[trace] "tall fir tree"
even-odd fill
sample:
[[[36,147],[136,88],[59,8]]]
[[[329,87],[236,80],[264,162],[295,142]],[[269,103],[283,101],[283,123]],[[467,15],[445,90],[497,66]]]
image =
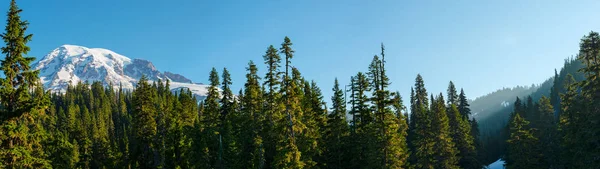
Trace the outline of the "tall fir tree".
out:
[[[352,78],[351,85],[350,104],[353,106],[349,113],[352,115],[351,126],[351,134],[350,136],[352,141],[350,142],[351,146],[351,155],[350,168],[368,168],[364,164],[369,164],[367,148],[374,143],[368,140],[367,134],[369,133],[370,128],[369,124],[373,121],[373,117],[370,109],[368,103],[369,99],[367,95],[369,91],[369,82],[367,77],[364,73],[360,72]]]
[[[582,118],[585,119],[581,124],[587,129],[581,129],[576,136],[582,147],[584,153],[577,154],[582,162],[587,161],[586,167],[591,166],[599,166],[600,164],[600,152],[595,150],[600,149],[600,137],[596,137],[600,131],[600,124],[598,121],[600,118],[600,44],[600,33],[592,31],[581,39],[578,59],[584,63],[584,67],[579,71],[583,72],[586,80],[579,83],[582,96],[584,100],[582,106],[584,110],[581,113]]]
[[[393,112],[392,109],[394,103],[393,101],[392,94],[387,88],[390,84],[389,79],[386,74],[385,67],[385,46],[381,43],[381,59],[375,56],[369,68],[369,74],[373,91],[372,92],[373,95],[371,99],[375,116],[374,127],[376,134],[372,134],[377,138],[374,153],[377,161],[373,162],[377,168],[400,168],[406,165],[406,145],[401,140],[405,140],[407,136],[400,135],[398,132],[400,128],[398,115]],[[402,112],[398,114],[402,117]]]
[[[301,94],[303,82],[298,82],[299,80],[289,77],[289,70],[294,51],[291,48],[291,40],[287,37],[285,37],[279,52],[285,55],[285,68],[282,91],[283,95],[283,101],[285,109],[283,116],[285,116],[276,122],[276,132],[280,133],[279,136],[276,147],[277,152],[272,165],[276,168],[303,168],[306,164],[301,157],[299,146],[297,141],[298,135],[302,135],[303,130],[305,130],[305,125],[301,122],[303,114],[303,111],[300,104],[302,98]],[[314,163],[309,159],[309,166],[314,165]],[[297,70],[295,74],[299,75]]]
[[[461,87],[461,91],[459,95],[459,100],[458,109],[460,113],[463,117],[464,118],[469,119],[471,114],[470,106],[469,101],[468,101],[465,93],[463,89]]]
[[[551,103],[549,98],[542,96],[538,102],[539,104],[537,112],[539,112],[539,118],[538,130],[537,134],[540,141],[541,153],[544,155],[541,167],[545,168],[558,168],[558,153],[559,155],[558,147],[557,126],[554,119],[554,109]]]
[[[509,143],[507,154],[505,158],[506,164],[507,169],[526,168],[544,168],[540,166],[541,162],[540,160],[539,153],[535,148],[539,141],[536,137],[534,137],[531,129],[527,125],[530,123],[523,118],[522,119],[521,114],[515,112],[510,125],[510,138],[507,142]]]
[[[153,139],[157,132],[157,128],[155,118],[156,111],[153,99],[155,96],[146,76],[142,76],[139,80],[134,95],[134,105],[135,105],[133,113],[133,124],[135,143],[134,154],[133,152],[132,157],[135,161],[136,167],[143,168],[154,168],[154,163],[153,156],[154,150],[158,147],[154,144]]]
[[[302,101],[303,117],[301,120],[305,127],[302,137],[299,144],[303,160],[306,164],[305,168],[324,168],[324,162],[323,149],[323,136],[325,132],[327,121],[327,112],[321,91],[321,90],[314,81],[311,82],[305,81],[303,87],[304,87],[303,91],[304,93]],[[292,79],[300,80],[299,72],[294,68],[294,73],[297,78]]]
[[[264,92],[265,104],[264,108],[266,115],[263,134],[265,149],[265,158],[266,164],[270,164],[265,167],[274,167],[274,158],[277,152],[276,147],[278,141],[284,138],[285,133],[277,128],[281,126],[278,124],[288,116],[284,116],[285,106],[284,101],[282,101],[281,86],[281,73],[280,68],[281,58],[277,50],[271,44],[268,48],[264,56],[263,55],[264,62],[267,66],[267,72],[265,76],[263,84],[266,91]],[[284,127],[288,126],[286,123]]]
[[[265,168],[265,151],[263,141],[263,137],[261,136],[263,129],[263,124],[266,119],[262,111],[263,102],[262,98],[262,90],[259,83],[260,78],[257,74],[258,70],[256,65],[251,60],[247,66],[246,82],[244,85],[244,94],[242,98],[242,116],[244,120],[242,123],[243,129],[241,133],[244,136],[241,138],[243,147],[241,157],[244,162],[246,162],[243,168],[259,169]]]
[[[550,102],[554,109],[554,115],[555,117],[559,117],[560,115],[560,93],[560,89],[564,88],[562,87],[565,87],[560,85],[559,76],[557,71],[555,68],[554,72],[555,74],[553,78],[553,84],[550,91]]]
[[[423,78],[418,74],[415,80],[415,85],[414,90],[415,92],[411,107],[411,109],[415,111],[411,113],[411,121],[412,127],[411,131],[413,134],[412,140],[412,145],[414,149],[412,151],[412,161],[413,167],[420,169],[431,169],[435,168],[436,159],[434,157],[435,151],[434,149],[435,141],[433,138],[435,137],[431,130],[433,129],[433,113],[429,113],[429,106],[427,92],[425,88]],[[434,104],[433,99],[431,104]]]
[[[460,99],[455,86],[453,82],[451,81],[450,80],[449,85],[447,91],[448,98],[447,103],[449,105],[454,105],[458,106],[459,105],[461,100]],[[462,90],[461,91],[462,93]]]
[[[222,160],[218,164],[217,168],[240,168],[242,164],[240,160],[241,147],[238,133],[235,128],[238,122],[240,112],[236,111],[237,103],[235,97],[232,91],[230,86],[232,85],[231,76],[228,70],[224,67],[222,75],[222,80],[221,89],[222,89],[220,102],[221,116],[220,118],[222,122],[220,128],[220,148],[219,152],[221,155]]]
[[[327,124],[324,135],[325,149],[323,157],[328,157],[324,162],[326,167],[324,168],[339,169],[350,168],[347,161],[350,161],[350,158],[348,150],[350,148],[349,141],[350,130],[346,118],[346,104],[343,91],[340,88],[337,77],[334,82],[333,92],[332,101],[332,106],[331,113],[327,117]]]
[[[447,116],[445,102],[441,93],[440,93],[432,103],[431,116],[431,134],[433,137],[433,149],[435,153],[433,154],[434,164],[434,168],[454,168],[458,169],[459,167],[457,164],[459,159],[456,156],[458,152],[455,146],[455,144],[452,140],[448,115]]]
[[[582,168],[586,164],[581,162],[578,152],[584,152],[578,142],[577,137],[579,129],[578,128],[582,127],[582,123],[583,119],[580,117],[582,109],[581,102],[581,97],[578,92],[579,88],[574,78],[571,74],[568,74],[565,80],[566,93],[560,95],[563,102],[561,104],[561,112],[559,120],[560,146],[560,165],[565,166],[570,166]]]
[[[403,163],[399,168],[410,168],[409,160],[410,154],[407,140],[409,127],[408,114],[406,108],[403,104],[403,100],[399,92],[396,92],[392,101],[392,103],[398,126],[397,129],[397,133],[399,138],[394,141],[396,141],[395,146],[395,152],[396,157],[392,157]]]
[[[477,159],[477,155],[474,144],[474,139],[471,133],[471,125],[468,119],[463,116],[459,111],[458,106],[461,101],[454,85],[453,82],[450,82],[447,92],[448,98],[448,103],[446,112],[449,119],[450,131],[453,141],[455,145],[458,150],[457,158],[459,158],[458,165],[462,168],[472,168],[477,169],[482,167],[479,163]]]
[[[0,78],[0,162],[0,168],[51,168],[50,161],[46,159],[46,152],[44,152],[42,142],[47,136],[41,123],[36,122],[46,117],[43,111],[49,106],[49,100],[40,85],[38,77],[39,71],[30,70],[30,64],[36,58],[24,56],[28,53],[30,49],[27,44],[32,39],[32,34],[27,34],[28,22],[21,20],[20,14],[22,11],[17,5],[15,0],[12,0],[7,15],[7,23],[5,29],[6,32],[1,35],[6,45],[0,49],[5,56],[1,63],[0,68],[4,74],[3,78]]]

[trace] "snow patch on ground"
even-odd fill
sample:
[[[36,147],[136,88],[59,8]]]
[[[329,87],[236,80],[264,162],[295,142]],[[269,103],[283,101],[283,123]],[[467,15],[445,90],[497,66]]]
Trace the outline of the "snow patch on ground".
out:
[[[502,169],[506,168],[504,166],[505,162],[501,159],[498,159],[497,161],[487,166],[488,169]]]

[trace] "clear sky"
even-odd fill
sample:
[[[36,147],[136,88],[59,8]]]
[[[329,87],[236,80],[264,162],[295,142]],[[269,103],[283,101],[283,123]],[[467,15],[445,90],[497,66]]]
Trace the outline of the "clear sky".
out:
[[[576,54],[580,38],[591,30],[600,31],[600,1],[544,1],[540,0],[462,1],[425,1],[305,0],[243,0],[239,1],[163,0],[19,0],[18,4],[24,11],[21,16],[30,22],[29,33],[34,33],[30,55],[40,57],[63,44],[73,44],[96,48],[106,48],[132,58],[140,58],[152,61],[159,70],[179,73],[197,82],[207,82],[210,69],[228,67],[233,77],[234,88],[238,90],[243,86],[246,66],[249,60],[262,63],[262,56],[270,44],[279,47],[285,36],[290,36],[296,51],[292,64],[298,68],[306,78],[315,80],[324,92],[326,101],[330,102],[331,88],[336,77],[344,84],[348,84],[350,76],[360,71],[365,71],[374,54],[378,54],[381,41],[386,45],[387,71],[392,82],[391,89],[400,91],[406,101],[417,73],[423,75],[428,92],[445,92],[449,81],[453,80],[459,88],[464,88],[468,97],[474,98],[504,87],[538,84],[554,74],[553,70],[562,66],[564,59]],[[6,0],[0,5],[1,11],[6,12],[10,2]],[[262,76],[265,69],[265,64],[259,64]]]

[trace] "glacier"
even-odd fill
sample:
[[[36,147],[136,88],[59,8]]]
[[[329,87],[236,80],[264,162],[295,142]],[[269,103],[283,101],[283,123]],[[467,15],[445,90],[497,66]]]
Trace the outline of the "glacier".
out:
[[[199,83],[195,83],[181,75],[173,73],[160,71],[149,61],[141,59],[132,59],[107,49],[99,48],[91,48],[75,45],[62,45],[49,53],[32,65],[32,69],[40,71],[40,78],[41,82],[46,89],[56,93],[64,93],[69,85],[75,85],[79,83],[91,83],[97,81],[101,82],[106,86],[111,85],[117,89],[120,85],[124,89],[130,90],[135,88],[138,80],[142,75],[146,75],[148,79],[152,82],[160,80],[165,81],[169,80],[170,84],[170,89],[175,92],[181,89],[190,89],[195,96],[200,99],[205,97],[209,86]]]

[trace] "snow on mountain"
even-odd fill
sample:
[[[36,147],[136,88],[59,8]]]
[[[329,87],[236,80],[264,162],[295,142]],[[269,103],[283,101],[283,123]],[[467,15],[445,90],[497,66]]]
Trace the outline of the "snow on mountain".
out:
[[[505,101],[504,101],[500,104],[504,107],[507,107],[511,104],[509,102]]]
[[[178,91],[182,88],[190,89],[197,97],[202,98],[206,95],[208,85],[204,85],[200,83],[195,83],[181,75],[168,72],[162,73],[149,61],[140,59],[131,59],[127,57],[106,49],[96,48],[89,48],[81,46],[71,45],[62,45],[52,51],[32,66],[36,70],[40,70],[40,78],[45,88],[55,92],[65,92],[68,85],[75,85],[80,82],[90,82],[99,81],[106,85],[122,86],[125,89],[133,89],[138,80],[142,75],[146,75],[150,81],[165,80],[171,81],[170,86],[172,91]]]

